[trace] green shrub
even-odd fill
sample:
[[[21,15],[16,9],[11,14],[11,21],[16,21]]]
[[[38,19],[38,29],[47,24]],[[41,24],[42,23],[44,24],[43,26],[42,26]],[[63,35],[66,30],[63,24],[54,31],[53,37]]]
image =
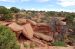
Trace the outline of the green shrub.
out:
[[[51,45],[56,46],[67,46],[64,44],[66,43],[62,41],[59,41],[55,42]]]
[[[10,10],[11,11],[13,12],[11,13],[17,13],[21,10],[15,7],[11,7]]]
[[[15,33],[11,31],[8,27],[1,25],[0,26],[0,49],[19,49],[19,45],[17,45]]]
[[[12,20],[13,18],[12,14],[6,14],[0,18],[3,20]]]
[[[0,6],[0,14],[7,14],[11,12],[5,7],[4,6]]]

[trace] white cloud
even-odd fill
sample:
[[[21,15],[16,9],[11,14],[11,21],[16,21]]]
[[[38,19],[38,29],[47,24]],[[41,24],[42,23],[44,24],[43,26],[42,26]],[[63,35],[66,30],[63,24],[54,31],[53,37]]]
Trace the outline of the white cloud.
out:
[[[12,7],[8,6],[4,6],[9,9]]]
[[[42,3],[50,1],[51,0],[0,0],[0,1],[7,2],[18,2],[16,1],[23,2],[34,1]]]
[[[0,0],[0,1],[5,2],[18,2],[16,1],[24,2],[31,1],[29,0]]]
[[[38,11],[49,11],[51,9],[45,8],[26,8],[28,9],[24,8],[27,10],[31,10]]]
[[[51,0],[35,0],[38,2],[42,3],[50,1]]]
[[[0,0],[0,1],[7,2],[14,2],[18,0]]]
[[[64,7],[71,6],[75,6],[75,0],[58,0],[58,4]]]
[[[27,2],[31,0],[29,0],[21,0],[21,2]]]
[[[70,12],[75,12],[75,10],[64,9],[60,8],[61,9],[56,8],[58,9],[50,8],[39,8],[41,9],[35,8],[26,8],[28,9],[24,8],[27,10],[31,10],[38,11],[54,11],[61,12],[59,11]]]

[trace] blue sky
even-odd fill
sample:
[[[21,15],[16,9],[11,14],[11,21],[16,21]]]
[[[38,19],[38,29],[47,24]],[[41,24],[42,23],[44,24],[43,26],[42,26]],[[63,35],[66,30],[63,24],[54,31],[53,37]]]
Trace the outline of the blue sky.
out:
[[[8,8],[12,7],[16,7],[21,9],[32,10],[39,10],[52,11],[64,11],[71,12],[75,12],[75,0],[0,0],[0,6],[6,6]]]

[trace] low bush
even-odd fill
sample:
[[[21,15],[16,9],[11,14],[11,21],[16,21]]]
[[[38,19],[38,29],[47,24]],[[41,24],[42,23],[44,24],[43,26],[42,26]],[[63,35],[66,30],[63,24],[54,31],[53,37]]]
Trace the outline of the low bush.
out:
[[[0,49],[19,49],[19,45],[17,45],[15,33],[11,31],[8,27],[1,25],[0,26]]]
[[[6,14],[0,18],[3,20],[8,20],[6,21],[11,20],[13,19],[13,18],[12,14]]]
[[[61,41],[58,41],[51,44],[54,46],[66,46],[65,42]]]

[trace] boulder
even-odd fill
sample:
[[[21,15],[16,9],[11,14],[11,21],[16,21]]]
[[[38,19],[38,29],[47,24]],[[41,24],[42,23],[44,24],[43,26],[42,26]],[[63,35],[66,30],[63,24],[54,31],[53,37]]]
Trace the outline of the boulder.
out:
[[[8,26],[12,31],[17,32],[24,30],[23,29],[23,27],[14,22],[8,25]]]
[[[46,41],[51,41],[52,43],[53,39],[51,36],[46,35],[42,33],[34,33],[34,36],[40,39],[42,39]]]
[[[19,38],[20,34],[22,33],[23,27],[14,22],[12,22],[12,23],[7,26],[11,29],[11,30],[15,32],[17,38]]]
[[[30,40],[35,43],[36,44],[38,45],[36,46],[46,46],[46,44],[45,44],[39,39],[34,37],[34,38]]]
[[[34,32],[30,24],[31,23],[26,23],[28,24],[23,25],[23,29],[24,27],[23,31],[23,35],[27,37],[29,39],[31,39],[33,36]]]

